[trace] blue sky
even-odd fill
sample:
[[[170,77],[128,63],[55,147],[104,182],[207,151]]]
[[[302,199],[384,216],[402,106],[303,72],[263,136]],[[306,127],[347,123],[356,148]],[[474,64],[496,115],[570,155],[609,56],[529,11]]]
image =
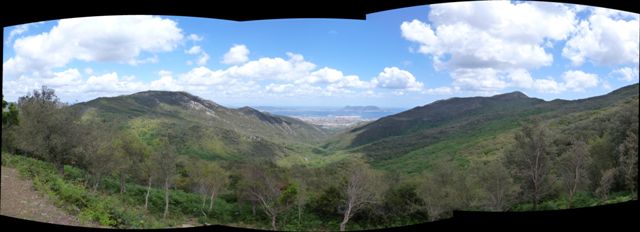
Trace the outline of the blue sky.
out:
[[[413,7],[368,14],[367,20],[320,19],[286,19],[240,22],[203,18],[167,16],[121,16],[66,19],[4,28],[3,47],[3,94],[10,102],[43,84],[54,88],[62,100],[72,103],[104,96],[114,96],[152,89],[159,90],[186,91],[228,106],[261,105],[286,106],[321,106],[374,105],[386,107],[412,107],[451,97],[485,96],[519,90],[530,96],[550,100],[557,98],[575,99],[601,95],[623,86],[638,82],[638,14],[581,6],[551,3],[479,2],[462,2]]]

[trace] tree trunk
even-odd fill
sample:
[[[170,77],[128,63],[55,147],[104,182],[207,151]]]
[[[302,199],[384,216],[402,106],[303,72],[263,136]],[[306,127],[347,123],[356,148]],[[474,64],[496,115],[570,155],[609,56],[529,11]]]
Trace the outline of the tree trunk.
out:
[[[256,206],[255,202],[252,202],[252,212],[254,218],[256,215]]]
[[[101,175],[97,175],[96,179],[96,183],[95,181],[93,188],[93,192],[96,192],[98,188],[101,181]]]
[[[147,191],[145,197],[145,210],[149,209],[148,208],[148,200],[150,192],[151,186],[152,177],[150,176],[149,175],[148,184]]]
[[[210,210],[211,212],[213,205],[213,203],[215,198],[216,192],[214,191],[212,191],[210,198],[209,212]]]
[[[534,181],[533,192],[533,209],[534,211],[537,210],[538,202],[538,187],[536,183]]]
[[[351,210],[352,207],[350,203],[344,215],[343,220],[340,224],[340,231],[345,231],[346,224],[347,224],[350,218]]]
[[[568,201],[568,205],[567,207],[568,209],[572,208],[573,195],[575,194],[571,193],[570,192],[568,199],[569,197]]]
[[[122,195],[125,191],[125,183],[126,179],[124,174],[121,174],[120,177],[120,194]]]
[[[165,178],[164,188],[165,190],[165,208],[164,212],[163,219],[167,219],[166,218],[168,214],[169,204],[169,178]]]
[[[60,163],[55,163],[55,165],[60,175],[64,178],[64,173],[65,175],[64,168],[64,164]]]
[[[298,204],[298,223],[300,226],[301,222],[301,217],[302,209],[301,204]]]
[[[277,230],[276,223],[276,216],[275,214],[271,216],[272,221],[271,225],[272,223],[272,228],[273,230]]]

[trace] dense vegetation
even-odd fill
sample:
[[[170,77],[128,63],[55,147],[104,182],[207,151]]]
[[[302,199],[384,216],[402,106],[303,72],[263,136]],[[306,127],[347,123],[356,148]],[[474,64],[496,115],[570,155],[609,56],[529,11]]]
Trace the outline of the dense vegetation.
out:
[[[497,211],[576,208],[637,199],[638,121],[638,84],[598,97],[575,101],[543,101],[514,93],[485,98],[458,98],[441,101],[385,118],[345,132],[320,145],[327,133],[302,122],[245,108],[232,110],[184,93],[148,92],[113,98],[104,98],[71,106],[61,103],[52,90],[45,87],[21,98],[13,107],[3,101],[2,164],[16,168],[24,175],[33,179],[36,189],[55,198],[60,206],[83,220],[91,220],[108,227],[129,228],[173,227],[193,222],[255,228],[286,230],[348,230],[397,226],[447,218],[454,209]]]

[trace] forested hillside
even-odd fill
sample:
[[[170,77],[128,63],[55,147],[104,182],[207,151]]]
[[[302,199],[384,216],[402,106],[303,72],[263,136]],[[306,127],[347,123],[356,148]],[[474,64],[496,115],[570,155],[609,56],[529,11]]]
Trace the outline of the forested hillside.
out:
[[[488,97],[456,98],[438,101],[332,135],[322,129],[292,118],[270,114],[247,107],[231,109],[183,92],[150,91],[110,98],[102,98],[69,106],[59,101],[52,89],[44,87],[20,98],[16,104],[3,104],[2,164],[16,169],[32,180],[37,190],[52,197],[65,210],[81,219],[117,228],[147,228],[176,227],[186,223],[227,225],[241,227],[281,230],[351,230],[392,227],[448,218],[453,210],[518,211],[561,209],[592,206],[637,199],[638,121],[638,83],[601,96],[573,101],[562,100],[546,101],[515,92]]]

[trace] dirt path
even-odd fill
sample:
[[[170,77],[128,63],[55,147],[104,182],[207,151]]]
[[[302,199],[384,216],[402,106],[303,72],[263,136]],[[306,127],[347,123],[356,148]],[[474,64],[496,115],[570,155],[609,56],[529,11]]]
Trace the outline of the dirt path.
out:
[[[1,166],[1,195],[0,214],[2,215],[31,220],[50,223],[78,226],[96,226],[94,225],[85,225],[79,222],[79,220],[58,208],[46,197],[35,191],[31,181],[23,179],[15,169],[9,168]]]

